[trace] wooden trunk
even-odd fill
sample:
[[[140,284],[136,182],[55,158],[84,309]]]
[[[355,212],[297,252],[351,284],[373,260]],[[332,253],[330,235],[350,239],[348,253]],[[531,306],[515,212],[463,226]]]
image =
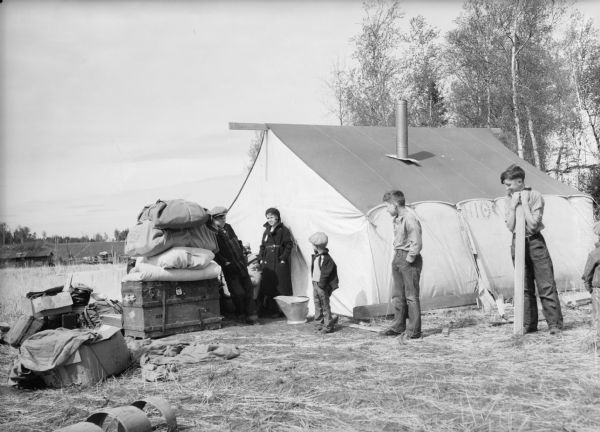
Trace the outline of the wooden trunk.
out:
[[[125,336],[152,338],[187,332],[220,328],[222,319],[219,306],[219,283],[217,279],[198,281],[172,282],[155,281],[141,282],[126,281],[122,283],[123,311],[122,317]]]

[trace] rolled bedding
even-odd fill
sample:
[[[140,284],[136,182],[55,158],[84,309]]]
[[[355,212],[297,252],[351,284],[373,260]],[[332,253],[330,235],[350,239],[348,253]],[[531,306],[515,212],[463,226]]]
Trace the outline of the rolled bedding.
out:
[[[213,252],[207,249],[190,247],[174,247],[166,251],[151,257],[138,257],[136,263],[141,263],[150,264],[167,269],[202,269],[206,267],[211,263],[215,256]]]
[[[136,265],[122,280],[123,282],[130,281],[193,281],[211,279],[217,278],[221,272],[221,267],[213,261],[205,267],[201,269],[167,269],[152,264],[139,262]]]

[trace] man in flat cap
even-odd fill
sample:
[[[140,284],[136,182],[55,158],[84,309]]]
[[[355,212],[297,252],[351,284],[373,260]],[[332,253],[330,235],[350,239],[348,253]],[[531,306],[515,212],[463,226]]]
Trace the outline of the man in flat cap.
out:
[[[256,324],[258,319],[255,301],[253,297],[253,286],[248,272],[245,253],[242,243],[238,238],[233,229],[226,221],[226,217],[228,210],[226,207],[219,206],[210,210],[211,218],[208,227],[216,233],[219,251],[215,255],[215,261],[222,267],[223,273],[227,286],[232,298],[237,316],[240,321],[252,324]]]

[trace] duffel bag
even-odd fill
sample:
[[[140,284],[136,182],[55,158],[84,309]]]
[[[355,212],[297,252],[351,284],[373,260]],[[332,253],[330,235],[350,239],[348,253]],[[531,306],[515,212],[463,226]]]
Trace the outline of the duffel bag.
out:
[[[166,250],[171,247],[163,230],[155,228],[151,220],[145,220],[130,229],[126,239],[124,254],[131,256],[150,256],[158,254]]]
[[[155,227],[161,229],[184,229],[194,227],[205,224],[209,219],[208,211],[197,203],[180,199],[163,201],[159,200],[153,204],[145,206],[138,216],[138,222],[149,220],[153,222]]]

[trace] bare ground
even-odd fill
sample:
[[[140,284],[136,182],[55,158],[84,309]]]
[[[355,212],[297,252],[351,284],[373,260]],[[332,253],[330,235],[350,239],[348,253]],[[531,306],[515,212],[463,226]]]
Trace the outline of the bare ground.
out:
[[[345,319],[334,334],[316,334],[311,324],[289,325],[283,320],[265,320],[261,326],[239,326],[227,321],[223,329],[186,334],[201,342],[235,344],[241,349],[241,356],[232,360],[204,363],[180,369],[177,381],[153,383],[142,382],[140,368],[131,368],[119,376],[91,387],[29,391],[13,389],[3,384],[0,388],[0,430],[13,432],[53,430],[81,421],[99,408],[126,405],[149,396],[159,396],[168,400],[176,409],[180,430],[199,431],[570,431],[600,431],[600,363],[596,347],[590,343],[590,305],[568,308],[564,306],[566,328],[561,335],[551,336],[542,322],[538,333],[513,338],[511,324],[492,325],[490,317],[477,310],[443,311],[423,315],[424,338],[403,343],[397,338],[383,337],[374,332],[348,327]],[[0,382],[6,382],[9,365],[16,355],[16,350],[0,344]],[[451,328],[448,337],[440,333],[445,325]]]

